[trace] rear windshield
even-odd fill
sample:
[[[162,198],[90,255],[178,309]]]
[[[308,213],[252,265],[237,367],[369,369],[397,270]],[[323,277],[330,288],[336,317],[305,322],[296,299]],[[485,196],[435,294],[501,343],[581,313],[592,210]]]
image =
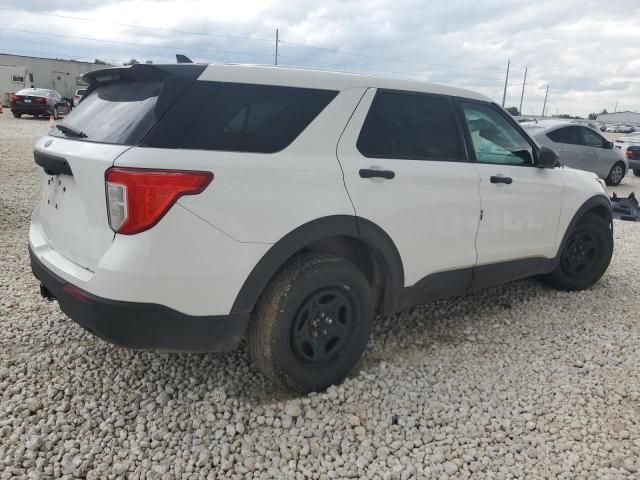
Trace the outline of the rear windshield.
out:
[[[45,97],[50,96],[50,92],[49,90],[41,89],[25,89],[17,92],[15,95],[26,96],[36,96]]]
[[[83,95],[86,91],[86,89],[79,89],[81,90],[77,90],[76,93],[78,95]]]
[[[57,129],[53,129],[50,134],[55,136],[72,138],[78,140],[111,144],[130,145],[136,145],[157,121],[154,110],[163,82],[159,81],[130,81],[107,84],[99,87],[88,95],[61,123],[67,133]],[[69,135],[69,131],[77,132],[81,135]]]

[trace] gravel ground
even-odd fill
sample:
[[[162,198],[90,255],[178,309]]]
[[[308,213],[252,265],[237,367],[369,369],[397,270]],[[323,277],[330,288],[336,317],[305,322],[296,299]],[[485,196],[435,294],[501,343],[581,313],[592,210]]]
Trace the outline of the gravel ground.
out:
[[[230,354],[176,354],[130,351],[111,346],[88,334],[61,314],[56,304],[41,300],[29,267],[26,247],[29,212],[38,194],[37,173],[31,154],[34,140],[47,131],[47,122],[27,118],[16,120],[5,112],[0,121],[0,478],[382,478],[386,479],[433,478],[639,478],[640,456],[640,260],[637,249],[640,224],[615,222],[616,250],[608,274],[590,291],[578,293],[555,292],[534,281],[524,281],[455,299],[433,303],[378,321],[368,351],[356,372],[340,386],[297,399],[269,384],[249,363],[244,350]],[[640,190],[640,179],[630,176],[617,191]]]

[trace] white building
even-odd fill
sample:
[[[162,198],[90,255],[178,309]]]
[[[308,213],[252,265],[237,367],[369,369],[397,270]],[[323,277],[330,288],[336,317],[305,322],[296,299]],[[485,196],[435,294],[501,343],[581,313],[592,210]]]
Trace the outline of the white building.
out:
[[[71,98],[76,89],[86,86],[79,77],[83,74],[95,70],[108,67],[108,66],[85,62],[33,57],[0,53],[0,66],[7,66],[26,67],[28,74],[28,79],[25,79],[25,85],[56,90],[64,97]],[[1,95],[6,92],[0,92]]]
[[[622,112],[618,112],[603,114],[598,115],[597,120],[599,122],[610,124],[613,123],[621,123],[630,124],[636,126],[640,126],[640,113],[636,112],[628,111],[624,111]]]

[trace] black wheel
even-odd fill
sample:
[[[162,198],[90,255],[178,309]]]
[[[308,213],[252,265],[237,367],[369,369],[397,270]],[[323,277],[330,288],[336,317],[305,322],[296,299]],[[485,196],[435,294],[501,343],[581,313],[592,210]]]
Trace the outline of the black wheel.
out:
[[[55,106],[53,112],[54,121],[59,119],[59,111],[57,106]]]
[[[640,169],[634,169],[633,172],[635,176],[640,176]]]
[[[609,173],[609,174],[605,180],[607,185],[614,186],[618,186],[624,177],[625,173],[625,168],[623,163],[619,162],[619,163],[614,164]]]
[[[559,262],[554,271],[542,279],[547,283],[558,289],[571,291],[587,289],[600,279],[608,267],[613,253],[613,234],[611,225],[607,221],[595,214],[587,213],[574,228],[570,234],[560,254]]]
[[[267,287],[250,322],[248,333],[248,349],[250,357],[259,370],[272,380],[298,392],[318,391],[341,382],[354,367],[366,347],[372,325],[373,307],[371,289],[368,281],[360,270],[349,261],[332,255],[317,253],[306,253],[294,258]]]
[[[13,113],[13,116],[16,118],[21,118],[21,115],[23,114],[17,113]]]

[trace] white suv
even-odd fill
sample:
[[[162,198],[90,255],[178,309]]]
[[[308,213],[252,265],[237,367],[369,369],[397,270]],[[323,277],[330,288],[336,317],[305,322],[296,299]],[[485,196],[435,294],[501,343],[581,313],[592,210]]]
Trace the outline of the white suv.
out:
[[[90,72],[86,97],[70,115],[36,143],[35,162],[43,168],[42,199],[33,213],[29,239],[32,267],[45,297],[54,298],[72,319],[104,339],[126,347],[194,351],[224,351],[247,341],[250,356],[264,374],[298,391],[319,390],[344,379],[364,351],[375,315],[388,315],[417,304],[538,274],[554,287],[570,290],[587,289],[605,273],[613,251],[611,206],[602,184],[593,173],[560,167],[554,151],[537,145],[504,110],[477,93],[435,85],[367,76],[280,68],[189,64],[185,65],[141,65]]]

